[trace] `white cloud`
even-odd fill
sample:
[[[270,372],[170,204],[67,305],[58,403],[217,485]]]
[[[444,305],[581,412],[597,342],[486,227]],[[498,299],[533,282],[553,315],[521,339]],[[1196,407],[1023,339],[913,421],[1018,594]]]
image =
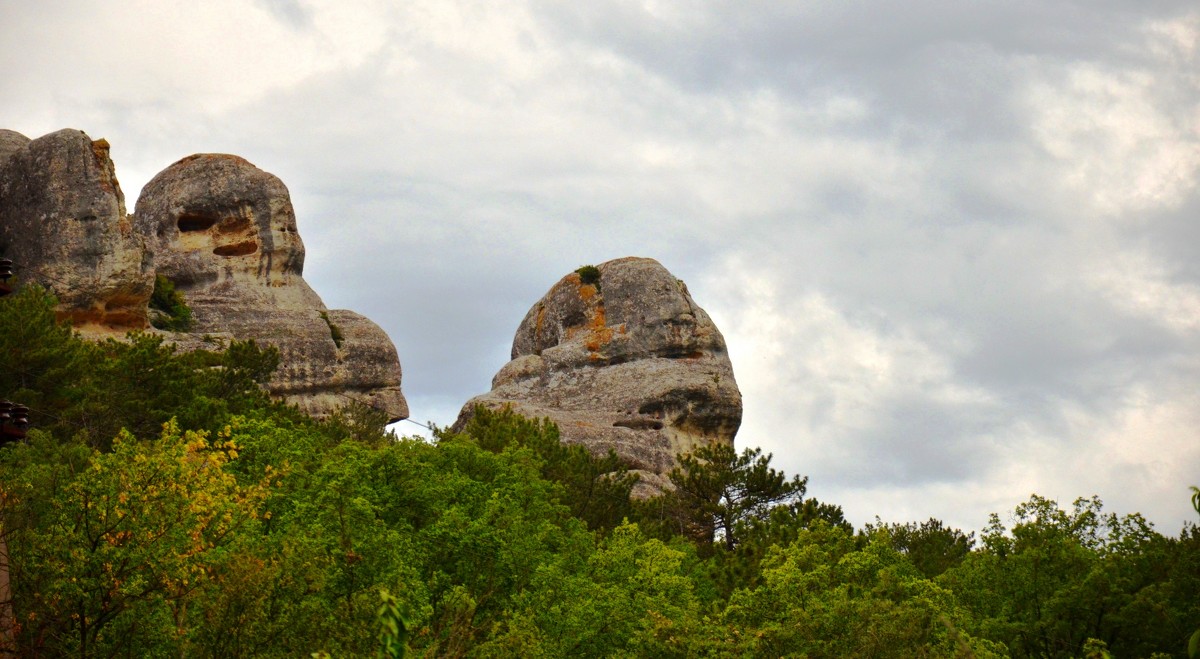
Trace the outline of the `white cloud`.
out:
[[[1139,221],[1143,210],[1177,206],[1195,192],[1200,166],[1200,96],[1198,92],[1196,37],[1200,21],[1195,14],[1175,21],[1152,22],[1146,30],[1149,64],[1120,68],[1096,62],[1077,62],[1060,69],[1052,68],[1030,83],[1025,93],[1033,131],[1040,145],[1061,163],[1065,183],[1090,200],[1094,212],[1132,222]]]
[[[1080,273],[1092,282],[1118,308],[1164,326],[1181,335],[1195,337],[1200,329],[1200,285],[1196,282],[1172,282],[1164,264],[1145,251],[1125,250],[1115,251],[1101,262],[1091,264],[1091,269]]]

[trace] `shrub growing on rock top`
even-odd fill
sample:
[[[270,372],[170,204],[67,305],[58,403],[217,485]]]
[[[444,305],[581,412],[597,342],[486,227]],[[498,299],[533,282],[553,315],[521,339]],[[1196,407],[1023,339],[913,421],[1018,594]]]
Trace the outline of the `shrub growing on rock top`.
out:
[[[575,271],[580,277],[581,283],[587,285],[595,285],[599,290],[601,272],[595,265],[584,265]]]

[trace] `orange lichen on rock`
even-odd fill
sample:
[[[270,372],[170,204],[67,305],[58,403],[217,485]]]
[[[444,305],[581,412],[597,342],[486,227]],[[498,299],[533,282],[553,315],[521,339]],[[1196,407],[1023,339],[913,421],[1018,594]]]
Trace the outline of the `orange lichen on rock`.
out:
[[[241,208],[239,214],[230,218],[226,221],[215,223],[217,233],[223,235],[237,233],[242,233],[255,234],[257,230],[253,220],[253,210],[248,208]]]
[[[74,325],[79,325],[94,324],[98,325],[102,324],[105,315],[103,311],[98,309],[70,309],[59,306],[55,311],[56,320]]]
[[[598,361],[602,359],[600,352],[601,347],[612,339],[613,329],[606,327],[606,315],[603,298],[596,284],[583,284],[580,273],[571,273],[565,279],[575,284],[581,300],[587,305],[589,313],[588,321],[584,327],[565,327],[565,339],[570,340],[582,329],[588,332],[584,345],[589,352],[589,360]],[[538,313],[535,323],[535,331],[539,334],[545,307],[539,307]]]
[[[606,326],[606,314],[604,305],[602,301],[594,307],[588,329],[590,333],[585,345],[590,352],[589,358],[594,361],[601,358],[599,351],[602,345],[606,344],[612,340],[614,330]]]
[[[594,307],[592,317],[589,326],[593,331],[604,329],[606,326],[606,312],[603,302],[601,302]]]
[[[539,304],[536,317],[534,333],[536,338],[540,339],[545,317],[545,304]]]
[[[87,326],[97,328],[107,328],[113,332],[120,333],[133,329],[145,329],[148,325],[145,314],[136,304],[131,303],[123,306],[119,304],[115,306],[107,305],[95,306],[86,309],[58,307],[55,313],[57,321],[68,323],[76,327]]]
[[[92,147],[93,153],[96,158],[98,163],[102,163],[109,158],[110,144],[105,138],[100,138],[100,139],[92,141]]]
[[[102,188],[110,192],[116,192],[120,187],[115,175],[115,167],[110,158],[110,144],[106,139],[101,138],[91,142],[93,155],[102,175],[100,183]]]
[[[590,284],[579,284],[579,291],[581,298],[586,302],[590,303],[597,293],[597,290],[595,286]]]

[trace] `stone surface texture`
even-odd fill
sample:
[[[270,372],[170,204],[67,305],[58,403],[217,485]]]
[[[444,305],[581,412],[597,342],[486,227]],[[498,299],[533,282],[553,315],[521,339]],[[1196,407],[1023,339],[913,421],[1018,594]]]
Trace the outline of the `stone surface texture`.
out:
[[[0,129],[0,163],[7,159],[7,157],[27,147],[31,140],[27,137],[15,131],[4,129]]]
[[[13,260],[16,273],[14,284],[38,283],[52,290],[60,298],[59,315],[85,330],[119,332],[147,327],[147,305],[153,285],[152,267],[141,237],[133,229],[105,139],[94,141],[80,130],[64,129],[31,141],[14,131],[0,130],[0,253]]]
[[[295,215],[287,188],[277,177],[261,170],[240,157],[221,154],[198,154],[182,159],[161,172],[144,187],[134,212],[134,226],[152,251],[155,271],[173,281],[193,311],[192,334],[250,339],[279,348],[281,364],[269,387],[272,393],[319,417],[354,399],[386,412],[392,421],[408,417],[408,407],[400,388],[401,370],[394,344],[378,325],[351,311],[329,310],[302,277],[305,250],[297,230]]]
[[[578,272],[563,277],[530,309],[515,334],[510,362],[495,375],[490,392],[474,398],[465,405],[454,427],[463,428],[478,404],[495,409],[511,406],[515,411],[531,418],[549,417],[559,426],[563,441],[582,444],[598,454],[611,449],[639,473],[642,479],[634,495],[650,496],[669,486],[665,475],[676,464],[674,456],[711,443],[732,444],[741,420],[742,404],[723,337],[708,315],[693,301],[684,283],[651,258],[624,258],[599,264],[599,282],[586,285]]]

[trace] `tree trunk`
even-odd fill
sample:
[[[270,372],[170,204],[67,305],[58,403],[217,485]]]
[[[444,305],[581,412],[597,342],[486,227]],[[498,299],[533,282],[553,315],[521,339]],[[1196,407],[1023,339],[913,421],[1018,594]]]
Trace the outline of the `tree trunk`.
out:
[[[0,517],[0,655],[7,656],[17,656],[17,650],[15,631],[15,618],[13,608],[9,563],[9,553],[7,545],[6,534],[2,517]]]

